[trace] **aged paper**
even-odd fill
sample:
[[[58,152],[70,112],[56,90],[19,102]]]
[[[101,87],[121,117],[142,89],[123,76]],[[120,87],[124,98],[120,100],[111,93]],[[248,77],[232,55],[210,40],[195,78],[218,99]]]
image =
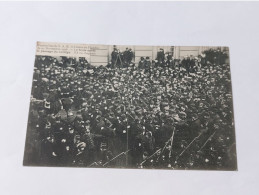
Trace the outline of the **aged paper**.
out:
[[[231,170],[237,170],[231,81],[229,59],[229,47],[188,46],[174,46],[102,45],[37,42],[33,80],[24,159],[24,165],[35,166],[101,167],[126,168],[179,169]]]

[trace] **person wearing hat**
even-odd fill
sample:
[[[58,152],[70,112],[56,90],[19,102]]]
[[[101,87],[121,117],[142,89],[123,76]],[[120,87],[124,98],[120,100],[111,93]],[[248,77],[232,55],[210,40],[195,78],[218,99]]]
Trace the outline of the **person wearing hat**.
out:
[[[127,63],[130,64],[131,63],[134,56],[134,54],[131,48],[129,48],[127,58]]]
[[[116,60],[119,53],[118,54],[118,50],[115,46],[111,54],[111,59],[112,67],[116,66],[115,65]]]
[[[139,62],[138,65],[139,70],[140,69],[144,69],[145,65],[145,61],[144,57],[141,57]]]
[[[90,127],[85,129],[85,134],[83,135],[82,140],[85,144],[85,150],[87,154],[87,164],[90,164],[96,161],[96,160],[99,150],[100,146],[99,148],[100,141],[103,137],[102,135],[91,133]]]
[[[130,58],[129,54],[130,56],[130,52],[128,48],[126,48],[126,49],[123,53],[124,59],[124,63],[126,66],[127,67],[130,63],[131,62],[129,58]]]
[[[145,73],[148,73],[146,72],[150,71],[151,65],[150,58],[148,55],[145,59],[144,64]]]
[[[174,59],[173,59],[172,55],[169,54],[167,57],[166,66],[170,68],[170,69],[174,69],[175,67]]]
[[[157,53],[157,57],[156,60],[158,61],[157,65],[161,67],[162,67],[166,64],[164,64],[165,60],[165,54],[163,49],[161,47]]]

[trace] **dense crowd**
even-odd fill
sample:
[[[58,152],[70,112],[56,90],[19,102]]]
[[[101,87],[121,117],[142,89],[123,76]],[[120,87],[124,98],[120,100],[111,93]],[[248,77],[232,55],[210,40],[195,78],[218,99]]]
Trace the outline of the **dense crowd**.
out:
[[[96,67],[90,65],[85,58],[77,59],[64,57],[60,59],[47,56],[36,56],[32,90],[31,103],[28,129],[25,161],[37,164],[52,166],[79,166],[157,168],[194,169],[202,168],[215,169],[222,169],[231,167],[234,160],[235,140],[233,122],[231,84],[229,64],[219,64],[215,57],[215,61],[208,61],[204,55],[195,58],[191,56],[181,59],[175,59],[170,55],[165,55],[163,49],[159,50],[156,59],[151,61],[149,57],[142,57],[138,63],[132,63],[133,53],[129,48],[122,54],[114,48],[109,65]]]

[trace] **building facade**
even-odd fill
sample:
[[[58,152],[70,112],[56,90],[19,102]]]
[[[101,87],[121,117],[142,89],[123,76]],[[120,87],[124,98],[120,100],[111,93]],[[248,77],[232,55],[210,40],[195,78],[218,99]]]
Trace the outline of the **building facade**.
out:
[[[201,54],[204,50],[207,50],[211,48],[218,49],[226,51],[228,50],[227,47],[213,47],[191,46],[129,46],[126,45],[124,46],[119,45],[115,47],[121,52],[125,51],[127,47],[128,48],[131,48],[134,54],[133,62],[137,63],[139,62],[141,57],[150,57],[150,59],[155,60],[157,55],[157,53],[160,48],[164,49],[164,51],[166,55],[170,54],[171,55],[176,59],[181,59],[185,56],[192,56],[196,57]],[[95,52],[89,56],[88,61],[90,63],[95,66],[106,65],[111,61],[111,54],[113,50],[114,46],[112,45],[95,45]]]

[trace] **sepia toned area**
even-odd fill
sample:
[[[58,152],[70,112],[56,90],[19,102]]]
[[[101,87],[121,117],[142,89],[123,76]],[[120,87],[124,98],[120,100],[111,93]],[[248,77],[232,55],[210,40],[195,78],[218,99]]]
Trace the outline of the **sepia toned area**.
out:
[[[227,47],[132,46],[55,44],[39,43],[37,47],[35,62],[29,115],[24,157],[24,165],[33,166],[48,166],[132,168],[175,169],[233,170],[237,169],[231,83],[229,59],[229,51]]]

